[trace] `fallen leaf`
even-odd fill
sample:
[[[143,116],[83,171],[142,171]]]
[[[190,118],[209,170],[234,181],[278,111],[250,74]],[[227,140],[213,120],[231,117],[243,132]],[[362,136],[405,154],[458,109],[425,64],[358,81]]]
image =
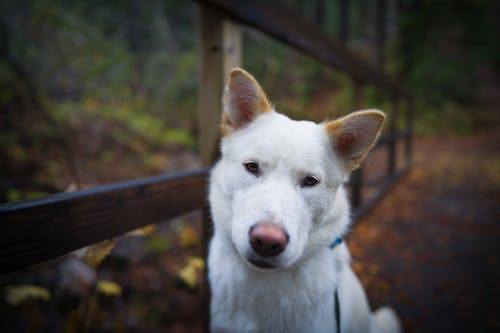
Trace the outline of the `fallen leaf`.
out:
[[[180,239],[180,244],[184,247],[191,247],[197,245],[199,242],[199,238],[197,233],[193,227],[191,226],[186,225],[181,228],[179,237]]]
[[[120,296],[122,293],[122,287],[116,283],[112,281],[106,280],[99,280],[97,283],[96,287],[97,291],[98,291],[103,294],[109,296]]]
[[[114,248],[116,241],[114,240],[107,240],[89,246],[79,250],[73,252],[77,255],[77,256],[81,258],[90,265],[95,268],[101,263],[112,250]]]
[[[188,264],[193,266],[194,267],[198,269],[203,269],[205,264],[203,258],[199,257],[188,256],[187,258],[188,260]]]
[[[126,234],[128,236],[147,236],[153,234],[156,230],[156,226],[155,224],[151,224],[141,228],[136,229],[131,231]]]
[[[187,264],[180,270],[178,274],[181,279],[191,288],[195,288],[197,285],[197,281],[198,271],[201,271],[204,267],[204,262],[202,258],[198,257],[187,257]]]
[[[6,287],[6,302],[13,306],[16,306],[22,303],[28,299],[40,299],[46,301],[50,299],[51,295],[50,291],[45,288],[33,285],[22,285],[20,286],[10,286]]]

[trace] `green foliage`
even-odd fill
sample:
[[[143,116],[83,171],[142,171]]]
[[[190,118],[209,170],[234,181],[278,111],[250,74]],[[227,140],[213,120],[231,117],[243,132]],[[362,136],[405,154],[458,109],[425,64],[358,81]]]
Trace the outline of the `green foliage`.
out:
[[[478,71],[482,69],[499,70],[500,58],[500,47],[492,36],[500,34],[500,26],[495,13],[498,5],[491,1],[449,1],[421,1],[401,18],[401,29],[403,36],[407,41],[408,45],[401,56],[407,59],[409,67],[407,85],[419,98],[423,98],[433,106],[440,106],[451,99],[463,104],[472,105],[477,99],[478,91],[483,85],[474,83],[478,78]]]
[[[21,3],[0,1],[0,10],[10,14],[0,19],[7,38],[3,41],[6,52],[0,54],[0,106],[4,113],[0,122],[1,159],[9,162],[0,166],[0,182],[20,176],[24,169],[38,170],[33,178],[56,183],[60,190],[70,182],[81,178],[84,157],[105,162],[91,166],[89,175],[85,174],[83,179],[91,179],[104,172],[98,169],[121,158],[125,162],[122,151],[129,150],[139,156],[146,174],[162,172],[165,168],[164,159],[155,158],[168,147],[176,146],[193,150],[195,140],[191,132],[197,95],[195,15],[195,4],[178,1],[166,3],[160,0],[144,2],[136,1],[61,1],[29,0]],[[40,189],[26,189],[15,183],[0,194],[0,200],[23,199],[30,193],[40,193]],[[125,170],[117,172],[132,177],[126,163],[119,163]],[[43,153],[44,159],[36,158]],[[87,151],[93,155],[87,157]]]
[[[423,101],[419,101],[416,106],[417,110],[422,110],[418,116],[419,120],[415,125],[415,130],[418,135],[431,136],[438,134],[441,136],[459,136],[470,135],[478,128],[486,130],[492,129],[497,124],[497,120],[493,120],[493,115],[483,112],[476,107],[464,106],[456,102],[450,101],[446,102],[438,108],[433,108]],[[484,120],[490,119],[489,123]]]
[[[143,111],[158,115],[166,110],[173,112],[173,104],[187,112],[196,104],[192,96],[196,89],[196,58],[194,28],[194,7],[186,5],[169,8],[160,0],[145,3],[116,1],[105,2],[87,1],[68,2],[64,1],[28,1],[26,7],[13,3],[3,4],[5,11],[17,14],[7,20],[9,37],[8,46],[13,58],[18,59],[34,78],[43,95],[56,102],[74,101],[79,102],[87,98],[94,98],[97,102],[122,101],[126,103],[140,99],[144,100]],[[176,34],[178,28],[171,23],[187,17],[192,23],[182,27],[183,33]],[[2,75],[8,73],[2,70]]]
[[[495,1],[448,1],[429,1],[407,2],[410,6],[400,21],[401,34],[404,41],[391,63],[399,63],[393,68],[404,73],[406,88],[418,98],[416,107],[418,120],[416,127],[417,133],[424,134],[450,133],[461,134],[469,133],[476,129],[490,128],[494,122],[498,122],[498,116],[494,121],[488,112],[481,111],[481,109],[495,109],[496,105],[487,105],[481,96],[482,92],[491,88],[490,84],[496,84],[487,77],[497,77],[500,72],[500,45],[491,37],[500,34],[500,23],[496,17],[499,7]]]

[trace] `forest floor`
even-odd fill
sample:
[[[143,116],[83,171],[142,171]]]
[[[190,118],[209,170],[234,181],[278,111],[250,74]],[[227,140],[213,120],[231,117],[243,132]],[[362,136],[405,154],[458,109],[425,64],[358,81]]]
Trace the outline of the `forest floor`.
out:
[[[412,168],[366,216],[356,223],[346,240],[353,258],[353,267],[365,287],[372,306],[390,305],[398,312],[406,332],[499,332],[500,325],[500,206],[500,130],[463,137],[415,139]],[[113,251],[95,271],[73,256],[67,256],[0,278],[0,331],[19,332],[155,332],[160,330],[171,332],[201,332],[203,327],[203,293],[205,289],[202,271],[195,258],[203,255],[201,216],[198,212],[158,225],[155,232],[144,237],[132,236],[120,237]],[[8,301],[7,287],[13,285],[39,285],[51,291],[53,297],[48,301],[37,300],[14,306]],[[117,291],[101,290],[98,281],[112,281],[121,288]],[[384,158],[383,150],[374,154],[372,161]],[[370,178],[376,170],[372,173],[367,163],[365,177]]]
[[[500,233],[500,130],[461,138],[415,140],[413,165],[409,172],[378,204],[373,211],[357,223],[347,240],[353,259],[353,266],[366,289],[373,307],[377,307],[388,304],[394,307],[402,320],[406,332],[500,332]]]

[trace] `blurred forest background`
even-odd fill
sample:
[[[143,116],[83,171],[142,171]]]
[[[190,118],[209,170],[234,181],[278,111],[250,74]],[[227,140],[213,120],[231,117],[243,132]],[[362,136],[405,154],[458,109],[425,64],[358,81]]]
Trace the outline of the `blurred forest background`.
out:
[[[198,66],[196,4],[190,1],[172,0],[126,1],[0,0],[0,202],[7,202],[199,166],[197,147],[196,113],[198,90]],[[40,331],[93,332],[155,331],[162,327],[181,332],[199,329],[202,324],[196,314],[200,302],[188,297],[200,287],[202,264],[197,256],[201,253],[199,215],[195,214],[148,231],[140,231],[119,242],[99,272],[73,259],[61,259],[55,271],[38,266],[31,272],[4,278],[2,285],[25,285],[36,289],[3,289],[0,304],[0,324],[11,331],[36,332]],[[500,2],[484,0],[389,0],[384,71],[401,82],[417,98],[415,132],[419,138],[458,138],[498,129],[500,122],[500,25]],[[350,112],[352,85],[348,78],[251,29],[243,28],[243,65],[260,81],[279,110],[296,118],[320,120]],[[372,61],[374,1],[352,0],[349,48],[368,61]],[[338,1],[287,0],[283,2],[316,22],[334,38],[339,32]],[[388,98],[375,89],[367,88],[367,106],[385,109],[389,104]],[[170,253],[179,251],[191,256],[179,259]],[[189,321],[193,326],[177,325],[176,320]],[[175,295],[166,301],[164,293],[173,290]],[[23,295],[37,298],[28,302]]]
[[[62,191],[72,182],[79,187],[110,182],[182,168],[193,162],[184,152],[196,152],[197,63],[196,9],[194,3],[183,1],[56,1],[1,1],[0,90],[1,121],[0,148],[0,201],[10,201]],[[406,10],[397,16],[393,6],[389,7],[385,70],[390,76],[400,78],[406,87],[417,96],[417,134],[462,134],[493,125],[498,119],[497,98],[500,45],[495,38],[500,30],[495,15],[498,5],[495,1],[403,1]],[[321,119],[350,111],[350,81],[345,77],[252,30],[245,29],[243,63],[263,84],[281,111],[296,117]],[[361,56],[370,59],[373,34],[370,4],[353,0],[350,46]],[[338,35],[338,3],[333,1],[297,1],[287,3],[322,25],[333,36]],[[385,107],[377,91],[370,91],[368,105]]]

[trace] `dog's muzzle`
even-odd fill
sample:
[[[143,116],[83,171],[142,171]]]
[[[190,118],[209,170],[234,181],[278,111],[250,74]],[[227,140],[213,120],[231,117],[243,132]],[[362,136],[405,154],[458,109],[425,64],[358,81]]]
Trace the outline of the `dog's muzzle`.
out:
[[[271,263],[273,258],[281,254],[287,247],[289,240],[289,234],[280,226],[270,222],[261,222],[252,226],[249,231],[249,242],[257,258],[248,258],[248,261],[259,268],[266,269],[275,268],[275,265]]]

